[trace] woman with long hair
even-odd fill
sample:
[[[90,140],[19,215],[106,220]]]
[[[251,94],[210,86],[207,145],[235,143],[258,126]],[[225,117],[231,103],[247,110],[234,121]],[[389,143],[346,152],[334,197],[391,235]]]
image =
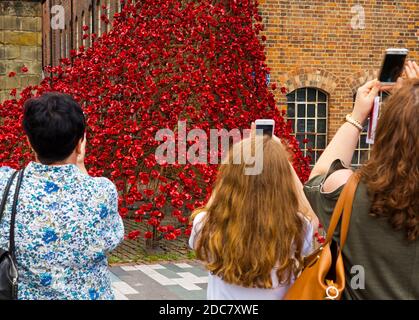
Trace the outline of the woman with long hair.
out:
[[[302,185],[289,162],[287,152],[277,137],[264,136],[263,138],[248,138],[232,147],[226,161],[221,165],[212,196],[206,207],[196,212],[190,242],[191,247],[195,249],[199,260],[204,262],[210,273],[208,287],[208,299],[281,299],[300,271],[302,258],[311,251],[314,227],[318,221],[303,194]],[[263,169],[260,175],[245,175],[245,169],[249,162],[245,155],[237,150],[263,150]]]
[[[400,79],[389,98],[384,103],[376,132],[375,143],[372,148],[371,157],[359,171],[361,181],[355,195],[348,236],[343,252],[347,283],[343,297],[347,299],[419,299],[419,160],[418,156],[419,144],[418,134],[419,122],[419,65],[409,61],[406,68],[407,80]],[[321,221],[328,227],[335,203],[353,171],[349,167],[363,125],[371,111],[374,100],[381,88],[379,81],[371,81],[359,89],[353,112],[339,130],[317,163],[305,188],[305,192],[313,208]],[[339,240],[337,233],[334,240]]]

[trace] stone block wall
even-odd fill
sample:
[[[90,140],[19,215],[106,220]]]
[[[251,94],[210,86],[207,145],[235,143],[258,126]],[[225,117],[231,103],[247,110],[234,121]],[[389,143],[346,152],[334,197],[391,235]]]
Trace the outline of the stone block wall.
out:
[[[41,78],[42,68],[42,20],[41,1],[0,1],[0,102],[10,97],[10,91],[15,88],[20,89],[32,84],[38,84]],[[10,72],[15,72],[17,76],[13,77],[8,76]],[[28,67],[28,72],[22,72],[22,67]]]

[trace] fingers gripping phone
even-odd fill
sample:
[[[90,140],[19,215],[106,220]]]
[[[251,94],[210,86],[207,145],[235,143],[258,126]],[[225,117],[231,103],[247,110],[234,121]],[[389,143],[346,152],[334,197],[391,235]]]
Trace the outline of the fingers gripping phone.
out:
[[[275,127],[275,121],[271,119],[263,119],[259,120],[255,120],[257,121],[255,123],[257,132],[259,134],[263,133],[263,135],[268,135],[272,137],[274,133]]]
[[[384,60],[381,69],[379,77],[379,81],[384,85],[391,85],[395,84],[403,72],[406,60],[408,53],[408,49],[403,49],[391,48],[386,50]]]

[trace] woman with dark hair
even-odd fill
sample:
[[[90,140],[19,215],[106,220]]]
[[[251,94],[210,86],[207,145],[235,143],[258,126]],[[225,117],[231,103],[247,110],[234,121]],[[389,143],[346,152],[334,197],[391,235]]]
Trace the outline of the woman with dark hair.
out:
[[[408,62],[406,69],[408,80],[401,80],[383,106],[370,159],[360,170],[361,182],[355,195],[348,236],[343,252],[347,283],[343,297],[347,299],[419,299],[419,160],[418,156],[419,144],[418,134],[419,122],[419,66],[413,62]],[[336,202],[344,186],[353,173],[348,167],[352,158],[363,125],[371,111],[375,97],[381,89],[378,81],[371,81],[359,89],[353,112],[339,130],[317,163],[305,188],[305,192],[309,201],[321,222],[328,226]],[[339,240],[337,233],[334,240]]]
[[[46,93],[40,97],[31,99],[26,102],[24,108],[23,126],[29,143],[35,154],[36,161],[32,162],[25,168],[17,205],[15,231],[16,252],[15,256],[18,269],[18,299],[30,300],[49,299],[75,299],[80,300],[113,299],[106,253],[113,249],[122,241],[124,232],[123,224],[118,212],[118,193],[112,182],[105,178],[94,178],[89,176],[84,165],[86,141],[85,133],[86,123],[81,107],[68,95],[56,93]],[[3,217],[0,217],[0,248],[6,250],[9,245],[9,234],[15,181],[9,194]],[[4,192],[7,184],[14,171],[10,168],[2,167],[0,171],[0,197]]]

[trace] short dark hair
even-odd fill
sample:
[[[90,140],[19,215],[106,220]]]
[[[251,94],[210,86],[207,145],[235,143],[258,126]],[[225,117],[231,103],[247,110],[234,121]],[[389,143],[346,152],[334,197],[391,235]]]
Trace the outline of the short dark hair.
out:
[[[66,94],[53,92],[46,93],[36,98],[32,98],[25,102],[24,107],[23,127],[26,134],[41,163],[48,165],[65,160],[72,154],[81,138],[83,138],[86,128],[86,121],[82,110],[79,104],[70,96]]]

